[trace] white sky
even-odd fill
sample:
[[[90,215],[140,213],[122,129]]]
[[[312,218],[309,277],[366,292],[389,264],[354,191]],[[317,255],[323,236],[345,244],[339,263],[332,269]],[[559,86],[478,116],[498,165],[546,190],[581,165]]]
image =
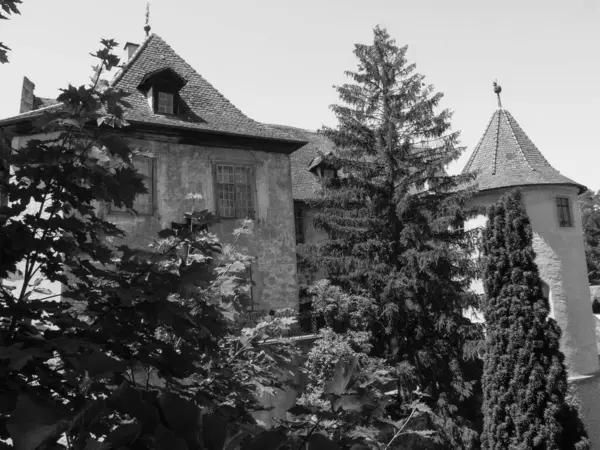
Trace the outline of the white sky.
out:
[[[462,142],[468,149],[453,169],[460,170],[483,133],[497,105],[491,86],[496,77],[503,88],[502,103],[556,169],[595,190],[600,189],[600,144],[600,0],[413,0],[232,0],[226,1],[152,0],[151,28],[244,113],[258,121],[316,129],[323,124],[336,125],[328,106],[338,100],[331,85],[345,83],[344,71],[357,67],[352,51],[354,43],[370,43],[374,25],[384,26],[400,45],[409,44],[409,59],[445,97],[442,106],[454,110],[453,128],[462,132]],[[87,55],[99,48],[99,38],[114,38],[121,44],[143,40],[145,0],[23,0],[21,15],[0,23],[0,40],[11,47],[10,64],[0,65],[0,118],[18,113],[23,75],[35,82],[37,96],[55,97],[62,86],[87,83],[93,58]]]

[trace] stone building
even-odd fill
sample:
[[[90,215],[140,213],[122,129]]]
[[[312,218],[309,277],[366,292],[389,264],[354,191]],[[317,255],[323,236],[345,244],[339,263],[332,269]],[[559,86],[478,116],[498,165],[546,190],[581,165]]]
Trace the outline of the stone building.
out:
[[[127,231],[129,244],[145,246],[156,236],[156,232],[184,219],[184,214],[191,206],[185,195],[190,193],[201,194],[195,205],[196,209],[207,209],[215,212],[223,220],[213,230],[226,244],[239,219],[254,218],[253,236],[238,241],[239,250],[257,258],[250,274],[254,283],[250,309],[265,310],[297,306],[297,292],[295,238],[290,155],[307,143],[284,132],[257,122],[246,116],[189,65],[159,36],[151,33],[141,45],[126,43],[127,60],[111,82],[112,86],[130,94],[124,116],[130,125],[118,131],[133,146],[140,147],[151,153],[152,157],[140,157],[134,162],[139,171],[146,176],[148,193],[137,197],[134,207],[140,215],[136,216],[109,205],[100,205],[99,214]],[[11,143],[14,149],[20,147],[31,133],[31,121],[46,110],[61,107],[55,102],[35,97],[33,83],[25,80],[20,114],[0,121],[0,129],[7,128],[18,133]]]
[[[508,111],[500,106],[494,113],[481,139],[469,159],[463,172],[477,172],[478,194],[473,201],[480,205],[490,205],[511,189],[521,188],[533,231],[533,245],[536,255],[536,261],[550,305],[552,315],[562,329],[561,350],[565,355],[570,381],[576,390],[581,404],[584,422],[595,448],[600,448],[600,371],[595,331],[595,319],[592,309],[586,263],[580,210],[578,206],[578,195],[585,191],[585,187],[565,176],[551,166]],[[471,228],[485,225],[486,218],[482,216],[466,225]]]

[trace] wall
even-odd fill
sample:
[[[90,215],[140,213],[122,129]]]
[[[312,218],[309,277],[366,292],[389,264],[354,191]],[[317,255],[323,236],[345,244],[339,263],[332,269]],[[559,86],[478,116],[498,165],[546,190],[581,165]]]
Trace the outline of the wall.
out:
[[[126,213],[109,213],[106,207],[103,211],[104,217],[127,232],[131,243],[144,247],[150,243],[160,229],[170,227],[172,222],[183,222],[184,212],[191,209],[192,201],[184,198],[189,193],[201,193],[203,198],[196,201],[195,208],[215,211],[216,203],[213,181],[212,166],[214,162],[249,164],[255,169],[255,201],[256,217],[252,236],[241,236],[236,245],[237,250],[258,258],[252,269],[252,277],[256,285],[253,289],[254,309],[297,308],[297,294],[295,236],[289,155],[246,150],[205,147],[144,140],[130,140],[131,145],[141,147],[155,154],[155,215],[134,217]],[[237,221],[228,219],[210,229],[218,235],[225,244],[233,241],[232,231],[238,226]]]
[[[522,187],[524,201],[533,229],[533,246],[536,253],[536,260],[542,279],[549,286],[552,312],[562,330],[561,349],[565,355],[570,376],[575,377],[594,373],[599,370],[594,318],[592,313],[580,213],[577,201],[577,188],[568,186]],[[570,197],[575,227],[562,229],[558,224],[555,200],[556,196]],[[494,191],[477,196],[476,202],[487,206],[499,199],[504,191]],[[485,218],[480,218],[466,225],[471,227],[485,225]],[[476,284],[474,288],[483,292],[481,284]]]

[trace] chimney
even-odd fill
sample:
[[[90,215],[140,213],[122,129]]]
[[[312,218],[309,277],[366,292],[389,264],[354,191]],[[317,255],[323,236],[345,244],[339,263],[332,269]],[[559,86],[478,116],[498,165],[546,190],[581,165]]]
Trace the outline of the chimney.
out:
[[[135,43],[127,42],[124,47],[125,50],[127,55],[127,60],[131,59],[131,58],[140,45]]]
[[[23,80],[21,99],[20,109],[19,113],[23,113],[34,110],[34,94],[35,84],[26,77],[24,77]]]

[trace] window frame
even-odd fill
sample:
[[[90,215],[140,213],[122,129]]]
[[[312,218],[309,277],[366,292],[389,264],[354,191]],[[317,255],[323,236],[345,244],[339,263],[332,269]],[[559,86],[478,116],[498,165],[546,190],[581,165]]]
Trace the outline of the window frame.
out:
[[[159,114],[171,115],[175,115],[176,109],[176,94],[169,90],[164,89],[160,90],[156,89],[156,105],[155,112]],[[171,104],[170,105],[170,111],[161,111],[161,95],[166,96],[167,101],[170,97]],[[169,108],[168,101],[165,108]]]
[[[212,162],[213,187],[214,199],[214,206],[215,214],[222,219],[227,220],[238,220],[247,218],[251,219],[255,219],[257,215],[256,168],[254,162],[245,161],[217,160]],[[225,216],[221,215],[221,208],[219,202],[219,185],[218,174],[218,166],[226,166],[233,167],[234,179],[233,187],[234,185],[234,216]],[[236,168],[242,168],[249,169],[249,178],[250,194],[252,203],[252,207],[250,211],[249,217],[242,217],[239,215],[236,196],[237,192],[235,180],[235,172]]]
[[[570,196],[555,196],[555,205],[556,217],[559,228],[573,228],[575,227],[573,211],[572,202]],[[562,220],[564,215],[561,211],[566,206],[567,210],[568,217],[566,222]],[[561,205],[560,206],[559,202],[564,200],[566,201],[566,205]]]
[[[155,216],[156,208],[156,158],[141,156],[133,157],[134,161],[143,159],[148,160],[150,177],[150,182],[148,187],[147,185],[148,193],[143,195],[150,195],[150,212],[143,212],[136,210],[138,216],[149,217]],[[115,209],[112,203],[108,203],[107,208],[107,213],[113,215],[129,214],[128,210]],[[134,199],[133,209],[135,209],[135,201]]]

